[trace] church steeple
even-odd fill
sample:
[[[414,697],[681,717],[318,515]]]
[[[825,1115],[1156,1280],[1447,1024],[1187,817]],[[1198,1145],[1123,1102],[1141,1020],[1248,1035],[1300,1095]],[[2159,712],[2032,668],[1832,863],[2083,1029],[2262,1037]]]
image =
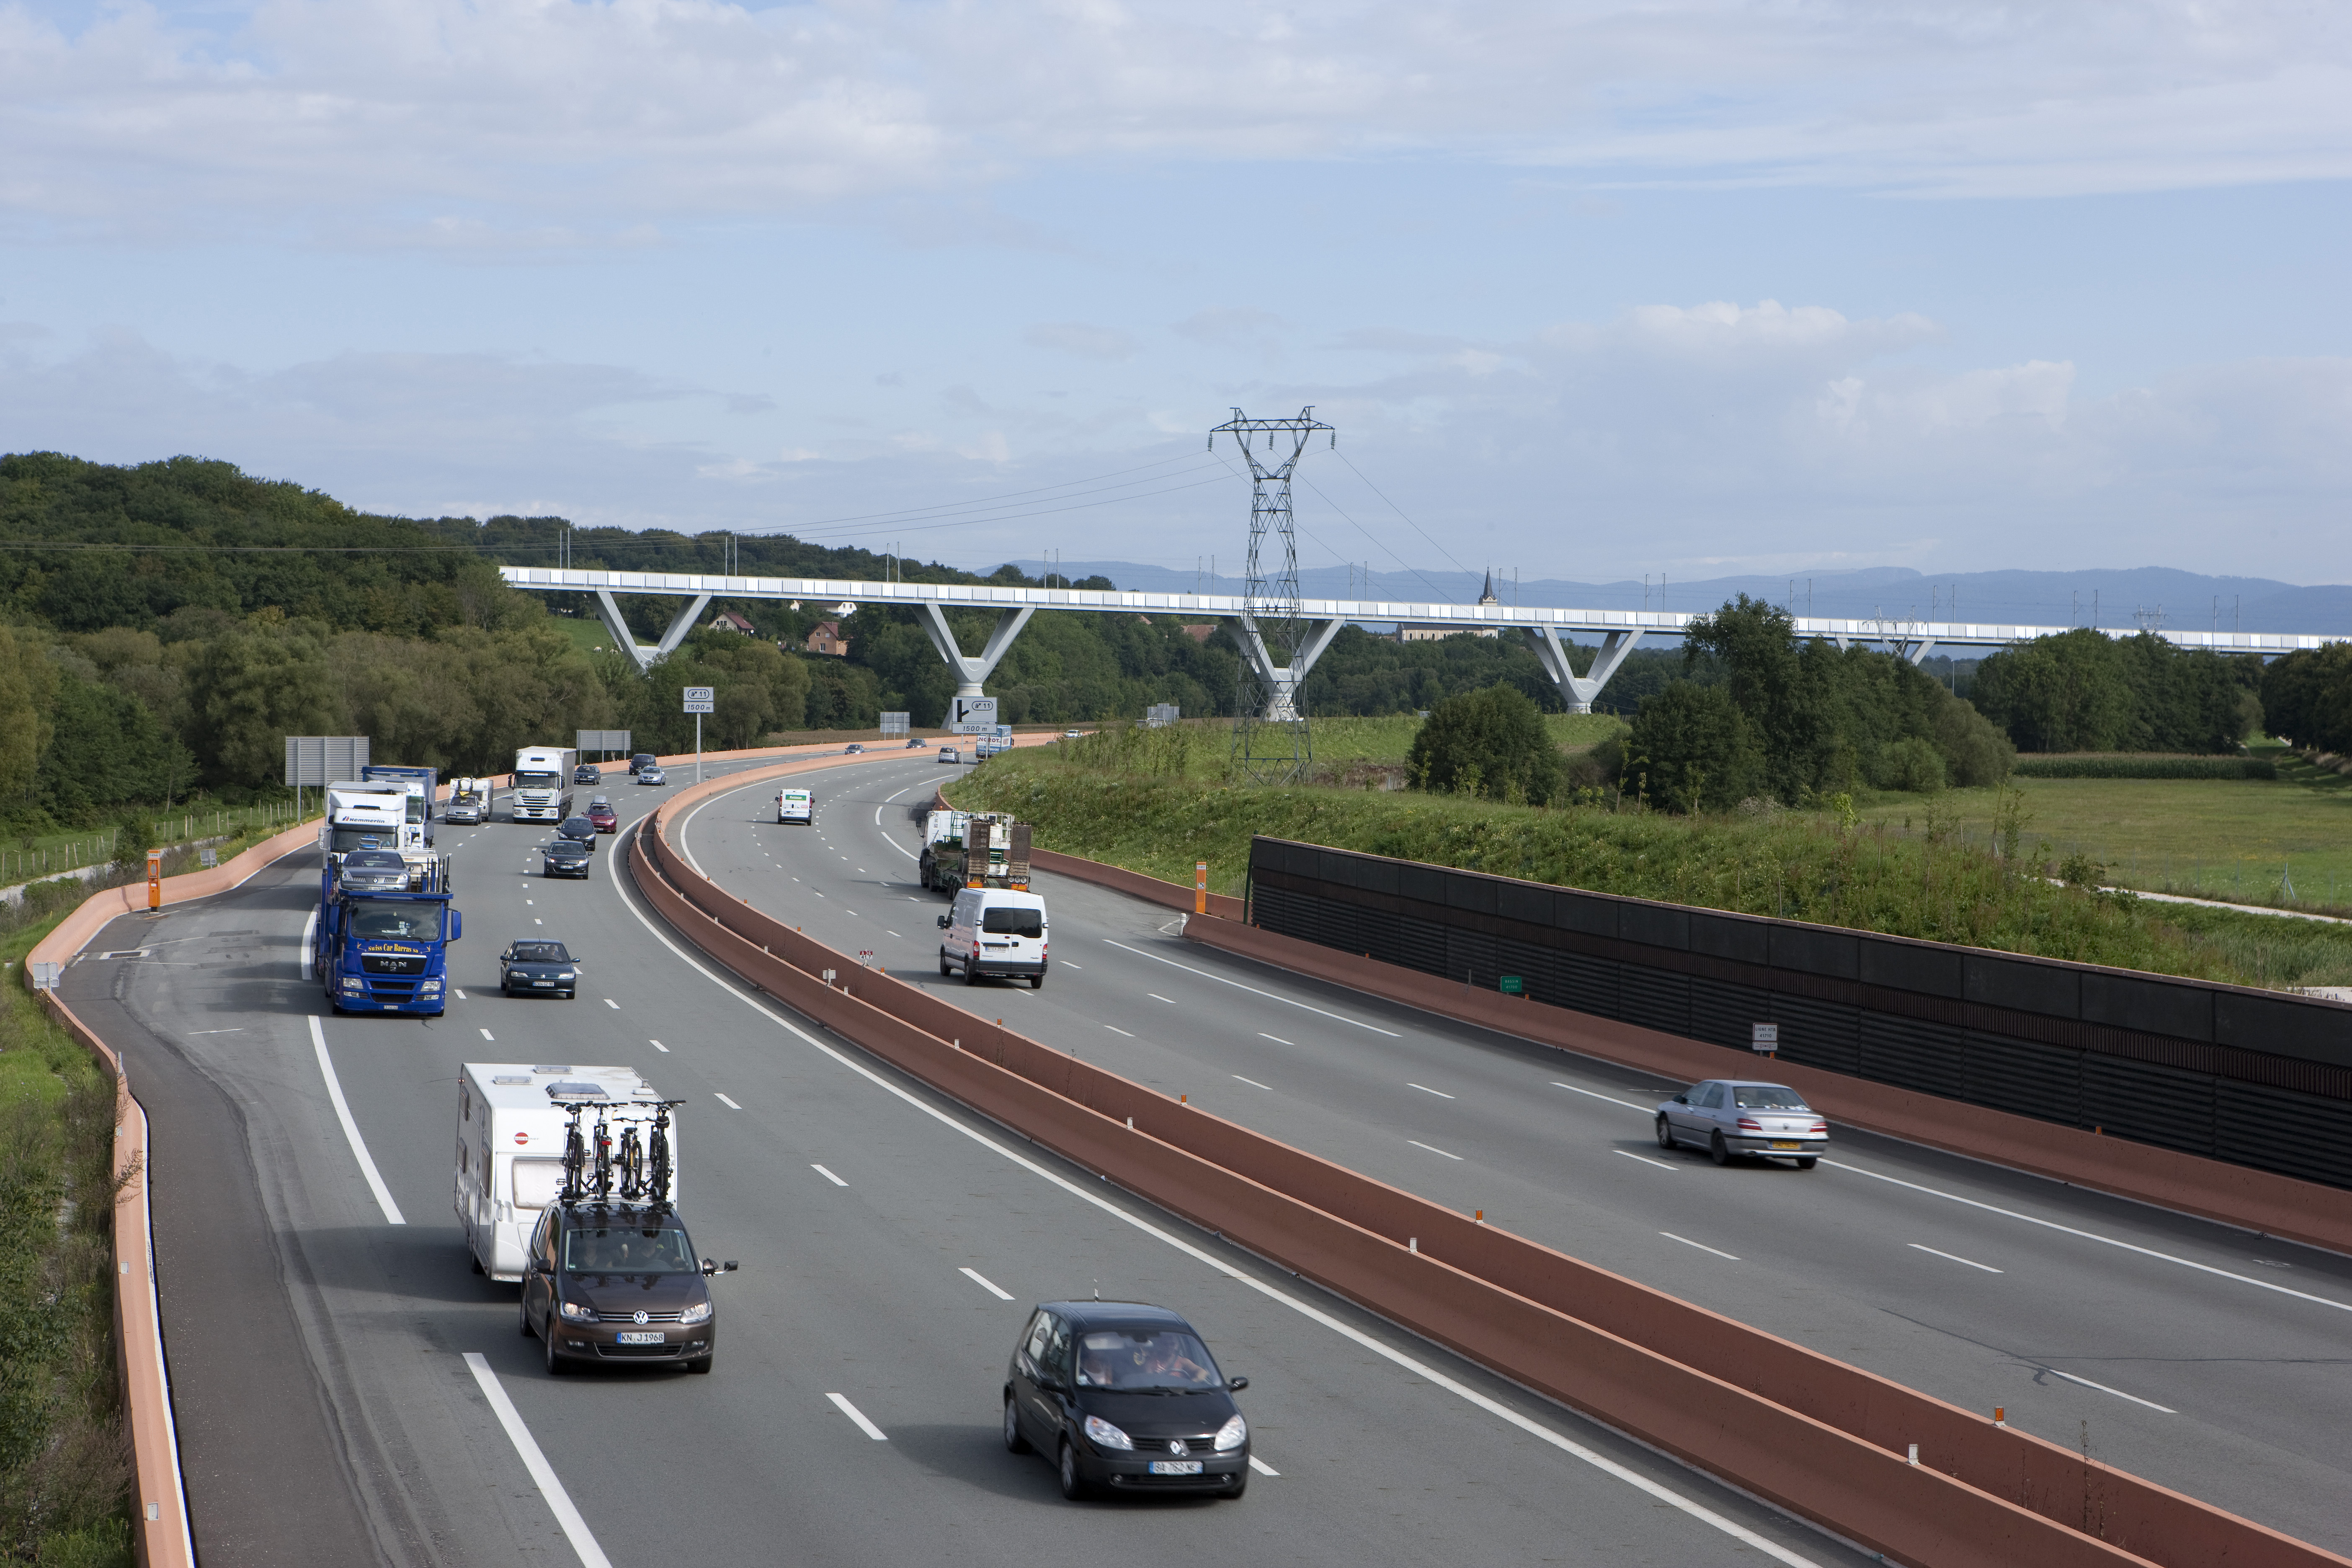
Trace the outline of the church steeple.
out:
[[[1478,600],[1479,605],[1496,605],[1499,603],[1494,590],[1491,568],[1486,573],[1481,595]]]

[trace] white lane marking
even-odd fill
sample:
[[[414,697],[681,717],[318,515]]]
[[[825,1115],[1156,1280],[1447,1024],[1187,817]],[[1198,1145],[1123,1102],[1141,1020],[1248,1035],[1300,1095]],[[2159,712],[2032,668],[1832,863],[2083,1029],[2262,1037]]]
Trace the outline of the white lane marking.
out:
[[[193,1037],[238,1032],[246,1032],[243,1026],[188,1032],[188,1037]]]
[[[822,899],[827,896],[820,890],[811,889],[813,896]]]
[[[1567,1455],[1790,1568],[1817,1568],[1821,1565],[1657,1481],[1641,1474],[1394,1347],[1217,1257],[1001,1143],[804,1030],[688,954],[626,896],[617,878],[608,883],[626,909],[652,936],[689,969],[802,1042],[916,1110],[1051,1185],[1395,1365],[1410,1376],[1444,1391]]]
[[[1881,1173],[1825,1157],[1823,1164],[2081,1238],[2090,1240],[2162,1261],[2344,1311],[2352,1311],[2352,1303],[2301,1291],[2085,1230],[2008,1209]]]
[[[715,1097],[730,1109],[742,1110],[741,1106],[726,1094],[714,1091]]]
[[[2126,1400],[2165,1414],[2178,1414],[2176,1410],[2053,1367],[2045,1367],[2042,1370],[2072,1382]]]
[[[824,1164],[813,1163],[811,1168],[837,1186],[845,1187],[849,1184]]]
[[[1269,1477],[1278,1478],[1281,1473],[1253,1455],[1249,1460],[1250,1467],[1258,1473]]]
[[[1415,1140],[1406,1141],[1414,1146],[1419,1147],[1451,1160],[1461,1161],[1463,1157]]]
[[[611,1568],[611,1564],[482,1353],[464,1352],[465,1362],[584,1568]]]
[[[887,1441],[887,1435],[841,1394],[829,1392],[825,1396],[856,1424],[870,1438],[877,1441]]]
[[[534,925],[540,925],[543,924],[543,920],[540,918],[534,918]]]
[[[1065,961],[1065,967],[1074,970],[1082,970],[1083,966],[1074,962]]]
[[[1177,1005],[1172,999],[1155,994],[1147,993],[1147,996],[1152,999],[1159,1000],[1169,1005]]]
[[[1611,1151],[1624,1157],[1673,1172],[1676,1167],[1661,1161],[1646,1156],[1622,1150]]]
[[[1125,1037],[1132,1038],[1136,1037],[1129,1032],[1107,1024],[1103,1026],[1113,1032],[1120,1034]]]
[[[900,940],[906,940],[894,931],[890,931],[886,928],[886,934]]]
[[[313,979],[313,946],[318,921],[318,911],[314,907],[307,917],[301,939],[299,960],[301,979],[306,982]]]
[[[878,827],[881,824],[882,806],[877,805],[874,816],[874,824]]]
[[[610,998],[604,998],[605,1005],[612,1009],[618,1010],[618,1005],[617,1002]]]
[[[1003,1290],[987,1279],[970,1267],[963,1267],[959,1271],[1002,1300],[1009,1301],[1014,1300],[1012,1294]]]
[[[1557,1080],[1549,1080],[1553,1086],[1648,1114],[1652,1114],[1652,1108],[1645,1107]]]
[[[894,802],[917,786],[909,785],[887,797],[885,804]]]
[[[495,1043],[495,1037],[489,1030],[486,1028],[480,1028],[479,1032],[484,1040]]]
[[[534,904],[535,900],[527,898],[525,901],[527,906],[530,906]]]
[[[1107,944],[1222,984],[1391,1037],[1402,1037],[1398,1033],[1302,1002],[1132,947],[1110,939],[1103,939]]]
[[[2000,1274],[2006,1271],[1920,1244],[1908,1244],[1911,1248],[1987,1272]]]
[[[1407,1086],[1440,1098],[1451,1100],[1456,1099],[1456,1096],[1441,1091],[1410,1081]]]
[[[1271,1086],[1264,1084],[1256,1080],[1239,1075],[1230,1075],[1239,1081],[1272,1092]]]
[[[1294,1043],[1264,1032],[1259,1032],[1259,1037],[1267,1039],[1275,1043],[1291,1047]]]
[[[460,988],[453,988],[453,994],[457,1000],[464,1000],[467,999],[464,991]]]
[[[1679,1243],[1731,1261],[1740,1261],[1738,1257],[1675,1234],[1660,1231],[1661,1236]]]
[[[331,1103],[363,1175],[388,1224],[398,1226],[406,1223],[370,1154],[347,1102],[327,1046],[320,1018],[312,1014],[308,1019],[317,1058]]]
[[[653,1039],[648,1042],[657,1050],[667,1054],[670,1048],[656,1039]]]

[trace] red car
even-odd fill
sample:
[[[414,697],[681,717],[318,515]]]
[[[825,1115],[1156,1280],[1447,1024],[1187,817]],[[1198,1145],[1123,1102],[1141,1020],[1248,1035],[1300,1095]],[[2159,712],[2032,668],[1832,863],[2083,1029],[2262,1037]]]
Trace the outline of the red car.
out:
[[[617,829],[617,815],[609,801],[601,798],[592,801],[584,814],[597,832],[605,834],[615,833]]]

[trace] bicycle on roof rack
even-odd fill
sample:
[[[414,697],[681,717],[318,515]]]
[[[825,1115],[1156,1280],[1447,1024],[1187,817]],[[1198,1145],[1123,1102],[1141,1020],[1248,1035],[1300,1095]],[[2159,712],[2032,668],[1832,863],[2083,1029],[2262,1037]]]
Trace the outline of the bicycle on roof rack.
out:
[[[583,1122],[592,1102],[581,1101],[569,1105],[561,1202],[610,1204],[616,1194],[623,1203],[661,1205],[668,1204],[674,1168],[669,1135],[672,1110],[686,1103],[679,1099],[593,1102],[593,1122]]]

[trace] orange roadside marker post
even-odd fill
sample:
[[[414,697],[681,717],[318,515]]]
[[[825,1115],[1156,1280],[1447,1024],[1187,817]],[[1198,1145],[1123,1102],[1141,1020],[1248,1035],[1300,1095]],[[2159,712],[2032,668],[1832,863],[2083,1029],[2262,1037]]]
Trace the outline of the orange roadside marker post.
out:
[[[1205,914],[1206,909],[1208,864],[1205,860],[1196,861],[1195,912]]]
[[[149,849],[147,857],[148,890],[148,901],[151,911],[159,910],[163,902],[161,889],[163,852],[159,849]]]

